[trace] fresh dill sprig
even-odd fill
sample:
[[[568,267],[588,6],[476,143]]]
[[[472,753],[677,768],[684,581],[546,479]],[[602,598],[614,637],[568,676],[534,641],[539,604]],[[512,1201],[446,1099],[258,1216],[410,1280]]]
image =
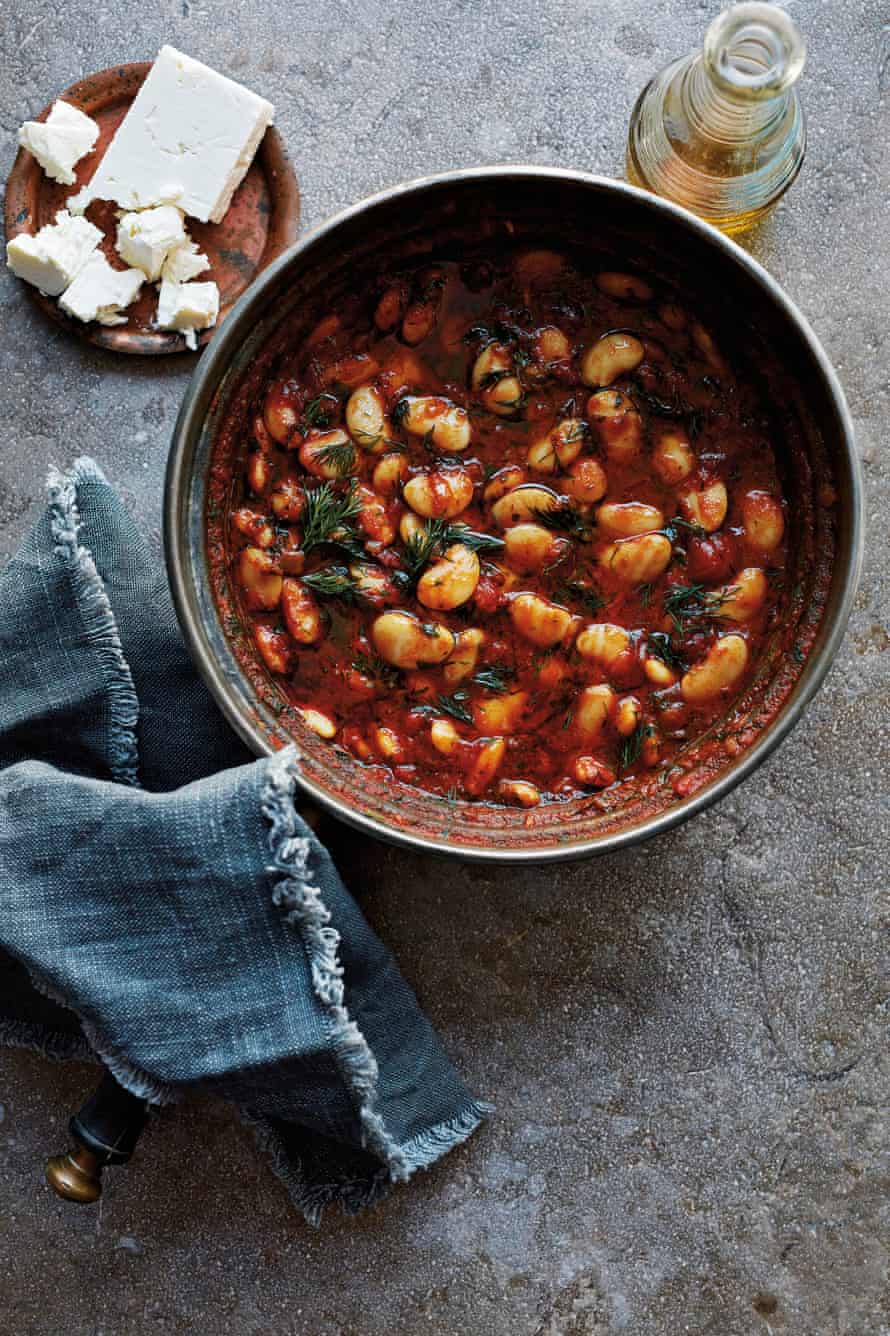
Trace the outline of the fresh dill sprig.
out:
[[[348,475],[354,470],[356,463],[356,449],[352,441],[348,440],[344,442],[333,442],[325,446],[317,453],[316,458],[319,463],[328,465],[334,469],[338,476],[342,477]]]
[[[357,595],[358,585],[345,567],[333,566],[301,576],[302,583],[321,596],[339,598],[345,601],[351,601]]]
[[[431,519],[425,527],[406,542],[402,555],[403,568],[412,581],[417,579],[421,571],[433,555],[456,543],[462,544],[474,552],[502,550],[504,544],[503,540],[486,534],[478,533],[464,526],[440,519]]]
[[[472,679],[474,683],[495,694],[503,694],[509,690],[509,684],[516,676],[515,669],[507,665],[494,665],[476,672]]]
[[[664,593],[664,610],[671,619],[678,635],[683,635],[690,625],[702,620],[718,618],[722,607],[737,591],[736,587],[727,588],[719,591],[711,590],[700,584],[676,585]]]
[[[630,735],[623,740],[619,753],[619,765],[622,770],[628,769],[638,760],[644,739],[654,731],[654,726],[650,723],[641,722]]]
[[[361,500],[353,483],[343,495],[336,493],[332,484],[328,482],[306,492],[301,519],[303,529],[302,546],[304,553],[325,542],[340,541],[340,530],[344,531],[347,549],[349,540],[355,541],[355,535],[347,523],[361,511]]]
[[[469,698],[467,691],[457,691],[450,696],[438,695],[437,700],[437,707],[441,712],[449,715],[457,721],[472,725],[474,721],[472,716],[465,703]]]
[[[356,654],[352,662],[352,666],[355,670],[390,690],[399,683],[400,673],[398,669],[388,663],[377,653],[368,654],[361,652]]]
[[[638,593],[641,607],[646,608],[650,606],[651,601],[654,590],[652,582],[648,582],[639,586]]]
[[[580,603],[590,615],[595,615],[608,603],[595,585],[587,585],[577,580],[571,580],[557,587],[554,591],[553,597],[557,602],[570,603],[574,601]]]
[[[300,429],[303,433],[314,428],[320,429],[329,427],[333,410],[338,406],[338,400],[335,395],[323,392],[312,399],[305,405],[301,418]]]
[[[549,530],[580,541],[586,541],[590,536],[590,530],[579,513],[574,507],[554,505],[548,508],[534,508],[533,515],[535,521]]]
[[[680,529],[686,531],[690,537],[702,538],[707,536],[707,532],[701,525],[687,520],[679,516],[673,516],[665,525],[661,531],[674,546],[678,542]]]
[[[662,632],[654,631],[647,634],[647,652],[664,663],[670,668],[680,671],[684,669],[685,665],[682,656],[674,645],[670,634]]]

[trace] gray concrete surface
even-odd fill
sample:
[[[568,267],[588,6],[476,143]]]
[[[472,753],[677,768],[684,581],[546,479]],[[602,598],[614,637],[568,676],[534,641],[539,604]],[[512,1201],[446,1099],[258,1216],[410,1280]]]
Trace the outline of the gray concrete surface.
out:
[[[375,1336],[379,1333],[710,1336],[886,1336],[890,1331],[888,1164],[888,735],[887,456],[889,273],[887,246],[890,13],[876,4],[793,3],[811,46],[803,91],[812,133],[802,180],[752,245],[811,318],[846,385],[869,486],[870,551],[849,634],[827,684],[796,733],[756,777],[713,811],[649,846],[559,872],[489,873],[425,860],[344,836],[349,862],[362,868],[367,913],[393,948],[471,1085],[499,1102],[497,1119],[445,1162],[358,1222],[330,1216],[319,1234],[306,1228],[226,1108],[201,1104],[159,1121],[130,1169],[113,1177],[101,1210],[80,1211],[53,1198],[42,1183],[42,1158],[64,1142],[64,1122],[94,1078],[86,1066],[54,1067],[32,1055],[0,1053],[0,1334],[114,1336],[153,1332]],[[529,160],[620,173],[626,122],[635,94],[653,69],[698,40],[715,4],[514,0],[222,3],[157,0],[153,5],[7,0],[0,13],[0,175],[6,175],[17,124],[72,80],[112,62],[148,57],[168,40],[272,97],[301,176],[307,225],[376,188],[426,171],[486,161]],[[10,553],[38,504],[46,467],[87,449],[102,461],[156,541],[167,439],[192,363],[114,360],[51,328],[2,274],[0,552]]]

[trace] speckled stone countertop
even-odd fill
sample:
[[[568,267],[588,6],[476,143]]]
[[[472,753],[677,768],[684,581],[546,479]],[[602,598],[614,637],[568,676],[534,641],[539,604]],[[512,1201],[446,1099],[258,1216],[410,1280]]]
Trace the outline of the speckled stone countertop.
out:
[[[129,1169],[111,1172],[101,1210],[59,1202],[42,1183],[43,1157],[65,1143],[65,1121],[93,1084],[93,1069],[0,1050],[0,1333],[124,1336],[134,1333],[355,1336],[412,1333],[530,1336],[711,1335],[884,1336],[890,1333],[888,1115],[888,674],[890,627],[887,464],[890,152],[890,13],[878,3],[796,0],[790,7],[811,44],[802,93],[810,123],[810,149],[799,184],[750,244],[812,321],[848,392],[866,476],[870,533],[866,566],[849,632],[830,678],[803,722],[755,778],[705,815],[645,847],[560,870],[502,872],[463,868],[342,836],[368,915],[395,952],[470,1085],[499,1103],[495,1120],[439,1166],[358,1221],[331,1215],[319,1233],[304,1226],[245,1133],[222,1105],[202,1103],[159,1118]],[[154,5],[7,0],[0,13],[0,176],[9,170],[17,125],[75,79],[114,62],[148,58],[167,40],[272,98],[301,178],[306,226],[385,184],[453,166],[518,160],[621,173],[626,122],[636,93],[655,68],[696,44],[717,6],[688,0],[542,4],[535,0],[366,0],[365,4],[276,0],[224,6],[205,0],[158,0]],[[46,467],[89,450],[119,485],[139,522],[159,546],[161,484],[169,435],[194,359],[114,359],[49,326],[7,273],[0,274],[0,554],[9,555],[39,504]]]

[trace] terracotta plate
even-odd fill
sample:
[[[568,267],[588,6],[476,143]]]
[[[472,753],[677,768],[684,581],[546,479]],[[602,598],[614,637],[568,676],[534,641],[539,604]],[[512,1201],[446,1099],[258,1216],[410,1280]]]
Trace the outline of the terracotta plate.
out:
[[[279,132],[270,127],[223,220],[218,225],[187,218],[187,230],[212,265],[199,279],[216,281],[220,289],[220,322],[257,274],[296,239],[301,202],[297,182]],[[60,185],[48,178],[31,154],[20,149],[10,174],[6,189],[5,220],[7,240],[22,232],[35,233],[92,177],[107,146],[152,66],[146,61],[108,68],[73,85],[59,96],[95,119],[101,130],[95,149],[77,165],[75,186]],[[118,352],[154,355],[187,350],[183,335],[152,328],[157,302],[157,288],[146,282],[136,302],[127,311],[127,324],[114,327],[86,324],[64,314],[56,301],[26,284],[35,301],[56,321],[93,343]],[[102,247],[109,261],[125,268],[114,248],[118,205],[98,200],[89,206],[86,216],[106,234]],[[216,331],[212,328],[197,336],[200,345],[206,344]],[[49,114],[51,103],[36,119],[43,120]]]

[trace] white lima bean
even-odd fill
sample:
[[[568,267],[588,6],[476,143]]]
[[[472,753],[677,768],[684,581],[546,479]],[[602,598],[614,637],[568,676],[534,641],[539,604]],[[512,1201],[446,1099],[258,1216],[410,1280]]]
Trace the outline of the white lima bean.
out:
[[[460,606],[471,598],[479,581],[480,563],[477,554],[461,543],[456,543],[448,547],[442,557],[427,568],[417,584],[417,598],[425,607],[438,611],[449,611]]]
[[[597,525],[604,535],[610,537],[629,537],[660,529],[664,523],[663,512],[656,507],[642,502],[608,502],[601,505],[596,513]]]
[[[638,584],[650,582],[662,574],[670,563],[672,551],[670,542],[664,534],[649,533],[616,541],[608,545],[599,555],[598,562],[627,584]]]
[[[509,734],[515,729],[522,715],[529,698],[529,692],[520,690],[500,695],[495,695],[473,704],[473,715],[476,728],[483,734]]]
[[[581,363],[581,377],[584,383],[593,388],[609,386],[620,376],[635,369],[645,357],[642,343],[633,335],[621,332],[614,332],[603,335],[583,353]]]
[[[736,685],[744,674],[748,660],[748,648],[743,636],[733,633],[724,636],[714,642],[704,659],[692,666],[681,678],[681,691],[684,699],[691,704],[700,704],[709,702]]]
[[[258,547],[249,546],[244,548],[239,559],[239,579],[246,592],[248,606],[254,609],[271,610],[278,605],[282,589],[282,576],[279,564],[268,552]]]
[[[784,534],[785,523],[781,505],[778,500],[766,491],[755,489],[746,493],[742,499],[741,507],[746,539],[750,546],[761,552],[768,553],[778,547]]]
[[[718,480],[710,483],[698,490],[693,489],[679,494],[678,500],[681,516],[710,533],[720,528],[726,518],[728,503],[727,491],[723,482]]]
[[[560,467],[566,470],[581,453],[588,431],[587,423],[581,418],[562,419],[546,436],[533,443],[528,452],[527,460],[529,467],[538,472],[554,473]]]
[[[404,454],[398,453],[384,454],[375,466],[372,477],[374,489],[384,495],[394,495],[397,491],[400,483],[406,479],[408,474],[408,464]]]
[[[572,615],[568,610],[552,603],[537,594],[521,593],[511,598],[509,610],[514,627],[522,637],[540,648],[548,648],[557,644],[565,637],[572,624]]]
[[[593,504],[604,496],[608,487],[608,480],[605,471],[596,459],[582,458],[575,461],[568,470],[568,477],[561,482],[562,490],[583,508]]]
[[[564,546],[564,540],[560,540],[555,534],[538,524],[528,522],[516,525],[506,530],[504,539],[506,560],[513,569],[520,573],[529,573],[552,563]]]
[[[555,326],[546,326],[539,329],[535,335],[533,347],[535,360],[545,366],[555,363],[569,360],[571,356],[571,345],[566,335]]]
[[[498,737],[486,742],[479,752],[464,781],[464,786],[467,792],[474,796],[480,794],[491,782],[503,760],[506,750],[506,739]]]
[[[491,505],[503,495],[528,481],[528,476],[525,469],[517,465],[509,465],[499,470],[491,478],[484,489],[483,496],[486,503]]]
[[[479,628],[468,628],[458,634],[454,649],[442,669],[444,679],[450,687],[464,680],[475,672],[480,650],[485,641],[485,633]]]
[[[605,684],[586,687],[578,694],[573,711],[573,725],[576,732],[586,745],[595,745],[602,737],[613,713],[616,700],[616,696],[612,688]]]
[[[752,567],[743,569],[726,585],[714,591],[719,607],[719,617],[740,623],[748,621],[755,616],[765,601],[768,587],[767,577],[761,568]]]
[[[274,673],[283,674],[289,671],[292,663],[290,642],[284,632],[264,625],[255,625],[254,630],[254,638],[260,653],[268,668]]]
[[[678,432],[665,432],[658,438],[652,453],[652,466],[660,480],[667,486],[673,486],[683,482],[690,476],[696,465],[696,458],[687,439]]]
[[[615,462],[626,462],[638,454],[642,445],[642,423],[640,415],[627,395],[615,390],[602,390],[591,395],[586,406],[587,415],[604,447],[608,458]]]
[[[615,713],[615,725],[617,731],[621,737],[628,737],[635,732],[642,719],[642,708],[641,703],[637,697],[630,695],[621,698],[618,702]]]
[[[621,659],[627,656],[632,644],[630,636],[624,627],[608,623],[593,623],[584,628],[579,634],[575,643],[577,652],[583,658],[597,664],[605,671],[615,668]]]
[[[314,476],[331,481],[355,473],[357,469],[357,452],[347,433],[340,429],[335,429],[331,431],[312,433],[299,448],[299,459],[305,470]]]
[[[281,596],[281,606],[286,627],[291,637],[300,644],[309,645],[318,642],[324,634],[324,625],[321,614],[309,589],[298,578],[288,578],[283,581]]]
[[[379,453],[386,449],[386,421],[383,400],[379,390],[373,386],[365,385],[355,389],[348,399],[345,411],[346,425],[353,439],[364,449],[370,452]]]
[[[335,736],[337,731],[336,723],[326,714],[312,707],[301,707],[300,713],[305,723],[311,730],[324,739],[329,740]]]
[[[640,301],[649,301],[653,295],[651,287],[644,281],[636,276],[621,272],[605,271],[597,275],[596,280],[597,285],[604,294],[616,299],[624,299],[633,298]]]
[[[559,496],[549,488],[534,484],[525,484],[511,490],[496,501],[492,508],[492,516],[495,522],[500,528],[505,529],[520,523],[535,522],[543,511],[545,513],[559,507]]]
[[[460,747],[462,741],[454,725],[449,720],[437,719],[432,721],[430,728],[430,739],[434,748],[442,754],[448,756],[454,754]]]
[[[459,515],[471,502],[474,489],[472,477],[462,468],[444,468],[417,475],[403,486],[403,498],[415,513],[426,518],[452,519]]]
[[[522,386],[514,373],[512,356],[508,350],[495,341],[487,345],[475,359],[471,375],[471,386],[479,395],[486,408],[499,416],[510,416],[518,409],[522,396]]]
[[[498,787],[499,796],[506,801],[516,802],[523,807],[529,808],[539,804],[541,795],[537,787],[526,781],[516,780],[500,780]]]
[[[387,663],[402,669],[414,669],[419,667],[440,664],[448,658],[454,647],[455,639],[452,633],[445,627],[435,623],[421,623],[420,619],[407,611],[390,611],[377,616],[371,627],[371,638],[376,650]]]
[[[451,453],[460,453],[469,446],[471,439],[471,424],[466,410],[441,397],[435,396],[408,396],[399,403],[399,421],[409,433],[429,439],[436,448]]]

